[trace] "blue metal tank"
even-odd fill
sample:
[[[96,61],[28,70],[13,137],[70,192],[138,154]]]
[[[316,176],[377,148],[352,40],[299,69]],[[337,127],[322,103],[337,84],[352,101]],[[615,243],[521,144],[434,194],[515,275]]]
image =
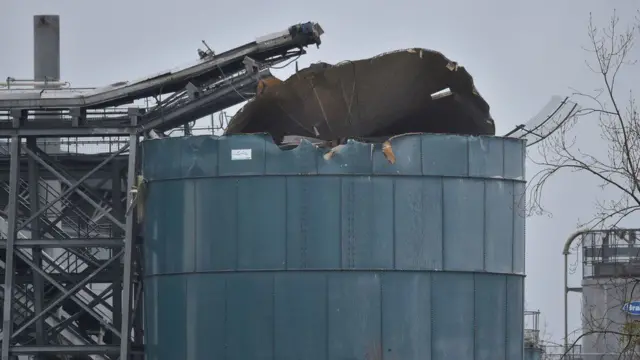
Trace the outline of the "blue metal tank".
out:
[[[524,142],[508,138],[421,134],[395,137],[388,146],[350,142],[327,153],[306,142],[291,150],[282,150],[264,135],[200,136],[144,141],[143,146],[143,175],[148,182],[145,198],[145,333],[147,360],[229,359],[303,360],[523,359],[524,221],[522,210],[524,187]]]

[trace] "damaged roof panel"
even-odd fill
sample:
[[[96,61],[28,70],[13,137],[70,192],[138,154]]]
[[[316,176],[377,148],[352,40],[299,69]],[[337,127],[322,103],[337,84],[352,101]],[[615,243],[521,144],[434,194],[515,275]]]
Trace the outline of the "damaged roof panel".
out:
[[[329,141],[347,138],[384,138],[405,133],[420,132],[480,135],[495,135],[495,127],[489,111],[489,106],[476,90],[471,75],[461,66],[435,51],[417,48],[382,54],[372,58],[354,61],[348,61],[335,65],[320,63],[301,70],[283,82],[271,77],[260,82],[257,96],[231,119],[226,134],[268,132],[278,144],[288,135],[310,137]]]

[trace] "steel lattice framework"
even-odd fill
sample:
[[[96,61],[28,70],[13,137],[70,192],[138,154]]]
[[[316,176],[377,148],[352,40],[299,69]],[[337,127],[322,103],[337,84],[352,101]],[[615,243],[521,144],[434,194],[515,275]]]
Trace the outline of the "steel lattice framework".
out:
[[[141,289],[142,258],[134,211],[127,211],[135,202],[136,156],[139,138],[136,129],[139,109],[132,109],[130,126],[121,128],[121,134],[128,133],[128,143],[113,153],[89,159],[80,154],[64,156],[67,164],[43,151],[38,143],[39,137],[51,135],[45,130],[30,130],[24,119],[15,119],[14,128],[17,133],[9,138],[7,152],[9,167],[6,189],[6,239],[2,239],[4,269],[2,359],[10,359],[9,355],[37,354],[46,359],[46,354],[86,355],[108,356],[117,354],[121,359],[128,359],[130,353],[141,353],[142,338]],[[95,136],[90,128],[84,132],[74,129],[74,136]],[[84,163],[82,170],[74,169],[74,162]],[[95,186],[110,181],[109,189]],[[129,337],[121,334],[133,334],[133,349]],[[19,135],[25,130],[30,132],[28,137]],[[62,133],[63,126],[56,130]]]
[[[0,292],[2,304],[1,360],[32,356],[36,359],[142,359],[144,355],[142,313],[143,236],[136,221],[139,141],[145,136],[164,137],[164,131],[183,127],[185,136],[191,134],[193,121],[251,98],[260,79],[268,75],[270,66],[305,53],[303,48],[311,44],[319,45],[322,29],[315,23],[299,24],[220,54],[215,54],[213,50],[199,51],[200,59],[192,66],[154,76],[135,82],[124,82],[89,90],[61,88],[59,52],[59,17],[50,15],[34,16],[34,80],[18,80],[11,78],[0,84],[0,186],[0,274],[5,280]],[[154,105],[138,106],[125,105],[150,97]],[[93,149],[78,150],[84,145]]]

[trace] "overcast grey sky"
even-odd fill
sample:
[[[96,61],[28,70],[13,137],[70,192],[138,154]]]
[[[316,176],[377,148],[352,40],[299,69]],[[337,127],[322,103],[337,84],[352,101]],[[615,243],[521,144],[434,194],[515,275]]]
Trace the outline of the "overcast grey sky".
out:
[[[431,0],[330,0],[311,2],[277,0],[263,1],[227,1],[185,0],[172,2],[144,0],[77,1],[69,0],[0,0],[0,78],[13,77],[30,78],[33,72],[32,16],[36,14],[59,14],[61,18],[62,55],[61,64],[62,79],[76,86],[96,86],[136,78],[192,61],[203,39],[215,50],[221,51],[240,45],[264,34],[282,30],[296,22],[319,21],[326,31],[320,49],[312,48],[300,61],[301,68],[315,61],[335,62],[368,57],[382,52],[409,47],[422,47],[437,50],[466,67],[474,77],[477,87],[490,104],[499,135],[532,117],[553,95],[569,95],[570,87],[587,90],[600,86],[597,78],[587,70],[583,61],[588,55],[580,47],[589,43],[586,34],[589,12],[593,12],[596,21],[605,24],[615,7],[625,22],[640,5],[640,0],[540,0],[536,1],[482,0],[435,1]],[[587,218],[593,211],[593,200],[598,190],[592,182],[569,176],[555,180],[548,189],[547,204],[554,217],[529,218],[527,225],[527,307],[542,310],[548,332],[558,341],[562,335],[562,245],[566,236],[574,230],[578,220]],[[579,297],[571,300],[571,327],[579,327]],[[632,79],[639,80],[637,69],[626,76],[627,88]],[[585,134],[598,137],[593,126],[584,126]],[[293,69],[275,72],[285,78]]]

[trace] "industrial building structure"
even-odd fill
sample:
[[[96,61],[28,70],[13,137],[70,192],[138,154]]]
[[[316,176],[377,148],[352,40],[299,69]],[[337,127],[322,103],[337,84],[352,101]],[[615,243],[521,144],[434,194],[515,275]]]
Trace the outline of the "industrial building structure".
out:
[[[640,230],[636,229],[583,230],[574,234],[567,240],[563,252],[565,256],[565,343],[566,351],[583,360],[591,360],[636,359],[640,354],[640,287],[638,281],[640,274]],[[571,336],[566,324],[568,314],[567,297],[570,292],[576,292],[581,294],[582,307],[580,313],[582,324],[582,331],[577,334],[581,337],[573,336],[580,345],[579,355],[571,348],[575,345],[570,341]],[[567,281],[567,258],[572,250],[580,256],[582,272],[581,286],[575,287],[569,285]]]
[[[137,198],[136,177],[138,143],[142,135],[187,125],[197,119],[243,101],[251,96],[260,77],[268,72],[269,66],[303,54],[306,46],[320,43],[321,28],[315,23],[300,24],[217,55],[210,49],[200,52],[200,59],[191,66],[151,76],[135,82],[124,82],[97,89],[74,89],[60,79],[60,25],[58,16],[34,16],[34,79],[8,78],[0,92],[0,137],[5,138],[0,175],[4,183],[2,221],[3,233],[1,259],[4,279],[1,348],[2,360],[24,355],[37,355],[37,359],[55,358],[82,359],[135,358],[142,355],[142,262],[139,233],[133,209]],[[87,137],[90,143],[101,142],[102,152],[79,150]],[[130,105],[137,100],[154,96],[153,107]]]
[[[316,23],[299,24],[220,54],[206,48],[192,66],[102,88],[76,90],[60,79],[59,17],[34,16],[34,79],[9,78],[0,90],[0,138],[8,139],[0,149],[0,179],[4,181],[0,217],[0,265],[3,269],[1,360],[30,356],[40,359],[196,359],[217,354],[229,359],[264,358],[280,359],[317,358],[413,359],[430,353],[433,359],[521,359],[542,354],[536,321],[534,332],[524,332],[524,217],[521,212],[524,178],[524,138],[532,129],[519,127],[506,138],[423,134],[395,137],[386,145],[351,141],[326,153],[307,141],[285,151],[263,135],[163,137],[161,133],[179,127],[186,136],[193,133],[191,122],[253,97],[258,81],[269,74],[269,67],[304,54],[304,46],[319,45],[323,29]],[[566,99],[553,101],[543,113],[567,118],[575,109]]]

